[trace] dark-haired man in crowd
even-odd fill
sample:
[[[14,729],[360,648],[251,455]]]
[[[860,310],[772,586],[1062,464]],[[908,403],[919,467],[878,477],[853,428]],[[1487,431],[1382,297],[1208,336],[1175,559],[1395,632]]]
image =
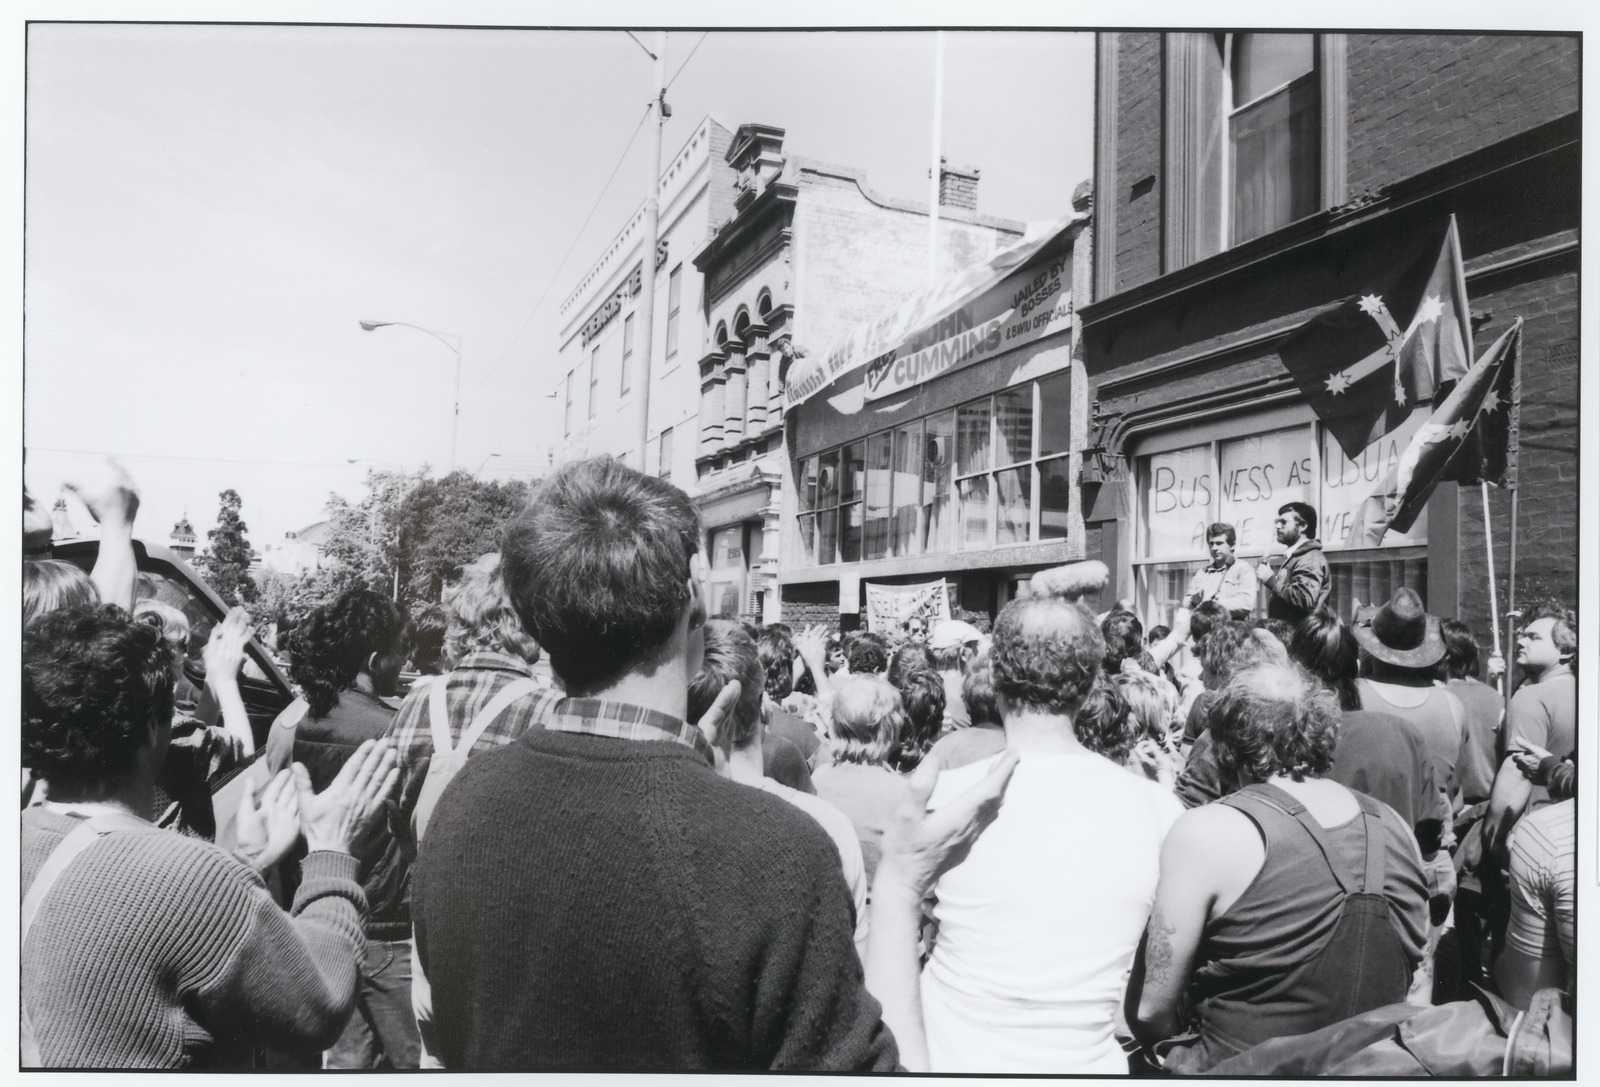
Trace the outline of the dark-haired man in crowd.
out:
[[[1275,570],[1266,558],[1256,568],[1256,577],[1269,591],[1267,618],[1283,620],[1292,627],[1307,615],[1326,603],[1331,593],[1328,565],[1320,541],[1316,539],[1317,513],[1308,503],[1288,502],[1280,508],[1274,523],[1275,541],[1287,549],[1281,565]]]
[[[869,970],[884,1007],[868,993],[854,946],[852,904],[833,842],[813,819],[787,802],[719,776],[713,739],[741,690],[730,682],[697,726],[687,723],[689,681],[702,669],[705,621],[699,517],[683,491],[608,457],[567,464],[548,479],[505,531],[501,568],[514,609],[547,654],[567,695],[536,729],[468,761],[439,800],[413,872],[414,917],[420,964],[430,984],[440,1058],[451,1069],[600,1070],[735,1069],[892,1070],[901,1056],[914,1069],[926,1065],[914,954],[919,905],[930,882],[993,816],[1015,760],[1001,765],[951,813],[925,813],[937,769],[930,767],[897,817],[874,888]]]
[[[1228,610],[1232,619],[1243,620],[1254,610],[1258,591],[1256,581],[1247,565],[1237,562],[1234,552],[1237,540],[1235,527],[1231,524],[1220,522],[1208,525],[1206,539],[1212,562],[1195,575],[1184,605],[1192,610],[1207,601],[1215,601]]]

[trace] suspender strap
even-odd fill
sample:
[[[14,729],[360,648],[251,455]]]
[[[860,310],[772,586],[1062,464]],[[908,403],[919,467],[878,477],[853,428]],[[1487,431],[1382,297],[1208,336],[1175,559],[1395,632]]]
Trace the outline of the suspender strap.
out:
[[[446,682],[441,678],[430,688],[430,724],[435,752],[445,754],[458,753],[466,757],[484,732],[512,703],[538,690],[538,686],[531,678],[519,678],[503,686],[475,717],[463,732],[458,744],[452,745],[450,741],[445,693]]]
[[[1355,793],[1361,805],[1366,837],[1365,878],[1364,891],[1378,895],[1383,892],[1386,867],[1386,838],[1375,800],[1363,794]]]
[[[434,752],[450,753],[453,749],[450,737],[446,693],[447,677],[441,675],[430,684],[428,697],[429,703],[430,729]]]
[[[85,820],[66,835],[45,860],[23,900],[21,910],[21,931],[19,946],[24,942],[42,904],[61,876],[79,855],[102,836],[114,830],[143,830],[152,831],[160,829],[131,816],[118,813],[103,813]]]
[[[1317,845],[1342,892],[1348,894],[1375,888],[1371,876],[1377,871],[1377,887],[1381,888],[1383,864],[1381,831],[1376,824],[1376,810],[1369,799],[1352,791],[1361,806],[1366,843],[1366,855],[1363,873],[1367,880],[1360,886],[1354,886],[1351,874],[1338,855],[1325,830],[1309,813],[1303,804],[1281,789],[1268,783],[1257,785],[1257,797],[1282,811],[1297,821]]]

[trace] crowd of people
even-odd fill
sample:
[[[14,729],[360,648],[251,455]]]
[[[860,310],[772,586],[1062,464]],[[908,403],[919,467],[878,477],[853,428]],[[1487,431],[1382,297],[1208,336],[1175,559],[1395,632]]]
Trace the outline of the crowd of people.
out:
[[[190,633],[181,613],[143,596],[130,541],[137,494],[126,479],[82,498],[103,529],[92,573],[35,553],[26,560],[23,659],[22,1009],[25,1066],[242,1068],[319,1052],[324,1068],[595,1070],[746,1069],[1106,1074],[1283,1070],[1265,1057],[1284,1045],[1300,1059],[1341,1023],[1471,1001],[1477,985],[1519,1010],[1574,988],[1575,618],[1569,606],[1544,604],[1525,616],[1513,673],[1483,663],[1469,627],[1431,614],[1411,586],[1340,618],[1309,505],[1285,504],[1274,526],[1281,552],[1252,568],[1234,557],[1235,527],[1209,526],[1210,561],[1166,623],[1148,630],[1127,600],[1103,605],[1110,573],[1096,561],[1043,570],[991,621],[919,616],[890,632],[709,618],[698,514],[680,489],[602,457],[559,468],[505,527],[499,551],[465,567],[440,604],[410,618],[383,594],[355,587],[309,613],[288,642],[296,697],[257,752],[237,683],[248,626],[242,612],[217,623],[202,651],[202,687],[184,669]],[[254,772],[234,820],[233,850],[219,848],[209,786],[243,765]],[[1492,684],[1521,679],[1508,703]],[[406,661],[422,675],[400,691]]]

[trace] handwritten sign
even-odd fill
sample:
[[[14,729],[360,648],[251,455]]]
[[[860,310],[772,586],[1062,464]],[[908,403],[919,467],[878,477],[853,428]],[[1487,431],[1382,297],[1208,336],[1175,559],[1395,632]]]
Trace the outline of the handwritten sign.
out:
[[[1294,500],[1317,506],[1318,500],[1310,427],[1298,427],[1220,443],[1220,520],[1234,525],[1238,538],[1236,552],[1255,556],[1279,549],[1273,525],[1279,507]]]
[[[885,632],[902,629],[911,618],[916,617],[923,619],[926,628],[936,620],[950,618],[947,582],[939,580],[915,585],[888,585],[866,584],[867,626],[870,631]]]
[[[1205,555],[1205,528],[1214,518],[1216,486],[1209,445],[1200,445],[1149,456],[1142,482],[1144,490],[1142,501],[1146,529],[1145,556],[1152,558],[1176,558]]]
[[[1380,485],[1395,466],[1411,440],[1430,414],[1429,406],[1419,408],[1398,428],[1366,448],[1356,461],[1346,457],[1335,439],[1325,431],[1323,442],[1321,536],[1325,548],[1331,550],[1363,546],[1361,540],[1350,538],[1361,505]],[[1428,538],[1427,515],[1425,509],[1406,534],[1387,531],[1379,546],[1425,545]]]

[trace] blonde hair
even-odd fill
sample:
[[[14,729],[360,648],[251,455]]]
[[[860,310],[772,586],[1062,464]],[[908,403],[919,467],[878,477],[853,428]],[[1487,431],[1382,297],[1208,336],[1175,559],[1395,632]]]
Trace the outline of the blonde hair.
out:
[[[135,602],[132,613],[135,618],[142,621],[144,616],[153,616],[159,618],[164,639],[181,658],[187,655],[191,631],[191,625],[186,615],[176,607],[152,598],[144,598]]]
[[[875,765],[885,764],[890,753],[895,750],[908,723],[899,692],[880,675],[850,675],[833,679],[835,694],[832,708],[831,749],[836,762]]]
[[[23,565],[24,578],[23,583],[24,627],[32,623],[36,618],[53,611],[76,607],[91,606],[99,603],[99,592],[87,573],[74,564],[59,559],[25,559]]]
[[[1112,681],[1119,687],[1140,735],[1164,741],[1177,725],[1179,703],[1177,694],[1166,680],[1141,670],[1119,673]]]
[[[449,617],[445,640],[445,651],[453,667],[474,650],[498,651],[519,657],[531,664],[539,661],[540,646],[525,630],[512,605],[502,577],[499,552],[486,554],[465,568],[459,582],[444,595]]]

